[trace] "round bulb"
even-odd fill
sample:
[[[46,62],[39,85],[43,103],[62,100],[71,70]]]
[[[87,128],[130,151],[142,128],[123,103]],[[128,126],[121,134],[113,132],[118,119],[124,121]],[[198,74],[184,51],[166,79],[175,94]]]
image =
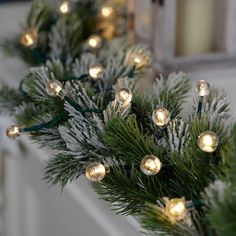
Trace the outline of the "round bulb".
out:
[[[89,74],[93,79],[97,79],[102,77],[103,75],[103,67],[99,64],[92,66],[89,70]]]
[[[19,126],[15,125],[10,126],[8,129],[7,127],[6,134],[9,139],[14,139],[20,136],[20,130]]]
[[[63,1],[60,6],[59,9],[62,14],[67,14],[68,13],[70,9],[69,8],[69,2],[67,1]]]
[[[89,164],[86,169],[86,173],[85,171],[86,176],[90,181],[94,182],[98,182],[102,180],[105,176],[108,171],[107,169],[106,171],[106,166],[105,166],[102,164],[98,162],[94,162],[90,164]]]
[[[98,35],[92,35],[92,37],[91,35],[87,41],[88,46],[93,49],[98,49],[100,48],[102,44],[102,40],[100,36]]]
[[[150,176],[153,175],[157,174],[160,170],[161,169],[161,165],[162,165],[158,157],[157,157],[153,155],[147,155],[142,159],[140,167],[143,173]]]
[[[34,37],[29,33],[27,33],[23,35],[21,39],[21,43],[26,47],[31,47],[34,43]]]
[[[108,18],[112,17],[114,12],[112,7],[108,6],[104,6],[103,8],[102,6],[101,13],[102,17],[107,18]]]
[[[116,97],[116,99],[121,106],[126,106],[131,102],[132,98],[132,93],[129,89],[123,88],[121,90],[117,92]]]
[[[208,131],[201,133],[198,137],[198,142],[197,142],[200,149],[205,152],[211,153],[215,151],[217,149],[219,142],[217,135],[213,132],[209,131]]]
[[[162,107],[163,108],[158,108],[153,111],[152,118],[153,122],[157,125],[161,127],[167,125],[169,123],[170,119],[170,113],[166,108]]]
[[[186,216],[187,210],[185,206],[185,200],[180,198],[176,198],[168,201],[166,205],[166,211],[169,216],[176,220],[180,220],[184,218]]]
[[[208,82],[204,80],[199,80],[197,83],[197,87],[198,95],[204,97],[202,96],[206,96],[210,94],[210,86]]]
[[[134,59],[134,64],[138,65],[139,64],[142,62],[142,58],[140,56],[136,56]]]
[[[49,82],[46,87],[46,91],[50,96],[54,96],[54,97],[59,95],[60,91],[62,90],[62,86],[61,82],[60,82],[56,80]]]

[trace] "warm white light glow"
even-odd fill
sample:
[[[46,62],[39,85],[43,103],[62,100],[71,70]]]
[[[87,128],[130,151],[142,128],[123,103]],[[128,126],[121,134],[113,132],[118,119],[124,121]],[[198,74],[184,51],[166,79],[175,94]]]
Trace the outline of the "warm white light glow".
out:
[[[186,212],[185,201],[182,199],[174,198],[176,199],[172,199],[167,202],[166,207],[167,214],[169,214],[169,216],[176,220],[180,220],[184,218],[186,216]]]
[[[21,40],[21,42],[24,46],[29,47],[33,45],[34,44],[34,40],[32,35],[30,33],[26,33],[25,36],[24,34]]]
[[[6,134],[7,135],[9,139],[14,139],[20,136],[20,129],[17,125],[14,125],[10,126],[8,129],[7,127]]]
[[[114,12],[112,7],[108,6],[104,6],[104,8],[103,6],[101,10],[101,14],[104,18],[108,18],[112,16]]]
[[[152,119],[155,124],[161,127],[167,125],[169,123],[170,119],[170,115],[169,111],[165,108],[158,108],[154,110],[152,115]]]
[[[141,169],[144,174],[149,175],[153,175],[157,174],[160,170],[161,169],[161,165],[162,165],[158,157],[157,157],[153,155],[146,155],[142,160],[140,166]]]
[[[46,87],[46,92],[51,96],[58,96],[60,92],[62,89],[62,84],[58,81],[57,80],[49,82],[47,86]]]
[[[100,36],[96,35],[92,35],[88,40],[87,42],[89,47],[95,49],[100,48],[102,43],[102,40]]]
[[[85,171],[86,176],[90,181],[94,182],[98,182],[102,180],[105,176],[108,171],[105,166],[98,162],[94,162],[94,163],[89,164],[86,169],[86,173]]]
[[[69,11],[69,2],[67,1],[63,1],[60,6],[59,9],[62,14],[67,14]]]
[[[97,79],[102,77],[103,73],[103,68],[102,66],[98,64],[99,65],[92,66],[89,70],[89,74],[93,79]]]
[[[138,56],[137,55],[134,59],[134,63],[136,64],[140,64],[142,62],[142,58]]]
[[[201,97],[209,95],[210,91],[210,86],[208,82],[204,80],[199,80],[197,83],[198,96],[203,96]]]
[[[131,102],[132,98],[132,92],[128,89],[124,88],[122,89],[116,94],[116,98],[118,102],[119,103],[121,104],[119,105],[126,106]]]
[[[201,133],[198,138],[198,145],[201,150],[207,152],[211,153],[215,151],[218,146],[219,141],[217,136],[214,132],[208,131]]]

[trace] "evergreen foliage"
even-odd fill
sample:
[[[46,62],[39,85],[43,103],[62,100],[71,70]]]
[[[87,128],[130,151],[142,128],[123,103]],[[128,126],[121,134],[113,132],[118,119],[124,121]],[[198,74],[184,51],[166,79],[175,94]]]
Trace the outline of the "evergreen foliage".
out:
[[[160,75],[153,81],[148,76],[151,66],[151,53],[144,45],[129,45],[125,37],[107,41],[100,50],[87,51],[84,41],[92,34],[96,33],[102,22],[98,15],[102,2],[88,1],[77,1],[77,8],[67,15],[55,19],[55,11],[49,3],[36,1],[33,5],[27,21],[27,27],[37,25],[39,36],[38,47],[20,50],[18,43],[7,43],[14,53],[20,53],[22,59],[35,66],[30,68],[27,76],[22,80],[19,90],[10,88],[2,83],[0,90],[1,111],[9,111],[23,132],[30,131],[31,138],[42,146],[50,147],[55,153],[55,157],[48,162],[44,170],[44,180],[50,184],[58,184],[63,188],[69,183],[76,180],[85,173],[87,165],[96,161],[110,167],[110,171],[102,181],[93,185],[96,192],[111,205],[115,212],[125,215],[134,215],[146,230],[148,235],[172,235],[176,236],[211,235],[235,235],[236,231],[234,220],[235,213],[236,153],[236,127],[232,130],[228,103],[225,95],[213,88],[208,96],[204,96],[202,111],[197,108],[199,102],[196,98],[191,110],[187,115],[184,107],[189,101],[192,82],[185,73],[173,73],[166,77]],[[172,219],[165,209],[169,199],[184,198],[186,203],[186,216],[180,220]],[[209,153],[200,149],[197,142],[200,134],[209,130],[216,134],[219,141],[216,151]],[[140,166],[141,162],[146,155],[155,155],[162,163],[160,171],[155,175],[148,176],[141,171]],[[152,114],[154,109],[165,107],[170,112],[170,120],[166,126],[160,127],[153,122]],[[62,85],[62,92],[56,97],[50,96],[46,89],[48,82],[59,81]],[[122,88],[132,92],[132,101],[124,107],[116,96]],[[89,73],[91,67],[97,64],[101,65],[103,72],[99,79],[92,78]],[[43,57],[38,58],[34,53],[36,49]],[[121,8],[117,14],[125,15]],[[147,88],[142,88],[143,79]],[[140,59],[139,63],[135,62],[136,56]],[[97,22],[98,26],[94,26],[92,22]]]

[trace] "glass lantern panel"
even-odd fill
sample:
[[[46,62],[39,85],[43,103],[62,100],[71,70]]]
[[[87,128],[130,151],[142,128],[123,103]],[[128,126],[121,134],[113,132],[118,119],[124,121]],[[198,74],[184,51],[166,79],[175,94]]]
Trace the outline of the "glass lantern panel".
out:
[[[177,0],[176,7],[176,41],[175,52],[176,56],[192,56],[212,53],[225,51],[226,43],[226,30],[227,12],[228,0]]]

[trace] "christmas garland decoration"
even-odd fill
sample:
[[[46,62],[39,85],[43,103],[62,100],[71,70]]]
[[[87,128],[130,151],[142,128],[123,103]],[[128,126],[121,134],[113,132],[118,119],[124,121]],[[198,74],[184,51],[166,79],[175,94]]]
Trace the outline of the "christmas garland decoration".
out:
[[[235,216],[236,203],[235,199],[236,189],[236,128],[232,128],[230,120],[229,105],[224,94],[211,87],[206,80],[197,81],[196,91],[197,95],[189,112],[184,111],[184,106],[187,102],[192,85],[187,75],[181,72],[171,74],[167,77],[160,76],[152,82],[151,69],[151,54],[143,45],[129,45],[126,39],[113,36],[122,35],[125,31],[113,33],[111,38],[104,36],[104,30],[97,31],[97,26],[90,27],[90,16],[101,26],[108,22],[115,25],[121,16],[115,9],[113,4],[122,4],[116,0],[105,3],[94,1],[77,1],[72,9],[69,1],[60,2],[55,13],[46,2],[35,1],[27,19],[39,19],[27,26],[32,31],[24,31],[23,38],[15,42],[25,49],[17,48],[15,43],[10,43],[24,60],[35,66],[29,69],[29,73],[21,82],[18,90],[10,88],[6,84],[1,85],[0,94],[1,112],[7,112],[15,117],[17,123],[9,127],[6,132],[8,137],[12,139],[18,138],[22,133],[29,133],[30,137],[42,145],[49,147],[55,151],[55,157],[48,162],[45,168],[44,178],[48,183],[59,184],[62,188],[83,175],[92,182],[95,190],[117,213],[135,216],[149,235],[236,235]],[[71,31],[69,35],[59,33]],[[35,10],[37,3],[42,7]],[[70,24],[75,19],[74,25]]]

